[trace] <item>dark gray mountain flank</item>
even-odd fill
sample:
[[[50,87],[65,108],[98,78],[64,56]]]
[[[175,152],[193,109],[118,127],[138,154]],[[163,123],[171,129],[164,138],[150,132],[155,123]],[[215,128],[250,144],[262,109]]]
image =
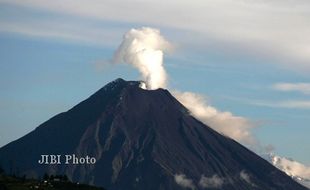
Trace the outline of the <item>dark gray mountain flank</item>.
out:
[[[139,87],[139,82],[117,79],[104,87],[87,99],[66,112],[59,114],[42,124],[29,134],[5,146],[0,149],[0,163],[7,173],[12,172],[21,175],[25,174],[29,177],[38,177],[46,173],[55,174],[60,173],[65,174],[74,181],[104,187],[110,190],[173,190],[188,187],[193,189],[254,190],[303,190],[307,189],[297,183],[285,174],[249,150],[233,140],[222,135],[197,120],[189,114],[187,109],[174,98],[168,91],[163,89],[153,90],[144,90]],[[74,154],[80,157],[88,155],[96,158],[96,164],[87,164],[75,165],[71,164],[47,165],[39,165],[38,161],[43,154],[67,155]],[[174,177],[179,174],[184,174],[190,183],[177,183]]]

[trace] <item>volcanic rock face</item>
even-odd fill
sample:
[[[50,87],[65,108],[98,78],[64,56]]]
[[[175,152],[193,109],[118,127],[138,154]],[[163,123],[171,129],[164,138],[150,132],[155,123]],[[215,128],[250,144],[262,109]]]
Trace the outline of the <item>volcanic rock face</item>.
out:
[[[110,190],[170,190],[191,188],[192,189],[252,190],[306,190],[285,174],[255,154],[233,140],[218,133],[191,116],[186,108],[181,104],[166,90],[161,89],[155,90],[146,90],[139,88],[139,82],[117,79],[104,87],[87,99],[68,111],[57,115],[39,126],[32,132],[0,149],[0,163],[8,173],[13,172],[18,174],[36,177],[41,176],[45,173],[55,174],[59,173],[68,175],[72,180],[104,187]],[[37,164],[42,154],[75,155],[79,157],[88,156],[95,157],[97,161],[95,165],[89,164],[72,165],[74,164],[43,165]]]

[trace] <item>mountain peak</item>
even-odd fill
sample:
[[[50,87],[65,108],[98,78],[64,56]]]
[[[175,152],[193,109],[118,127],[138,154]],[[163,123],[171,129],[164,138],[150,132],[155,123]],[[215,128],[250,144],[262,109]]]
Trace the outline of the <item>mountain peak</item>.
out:
[[[6,171],[11,171],[30,177],[40,177],[45,173],[54,174],[65,173],[71,180],[101,186],[113,190],[121,189],[134,190],[170,190],[179,189],[186,183],[193,189],[206,189],[211,181],[215,179],[221,182],[210,188],[219,188],[223,190],[245,190],[249,189],[258,190],[272,189],[277,190],[305,190],[305,189],[266,161],[233,140],[223,136],[197,120],[188,113],[186,108],[180,103],[166,89],[146,90],[140,88],[141,81],[126,81],[122,79],[117,79],[102,88],[85,100],[66,112],[59,114],[42,124],[35,130],[23,137],[5,146],[0,149],[0,163]],[[93,165],[41,165],[37,162],[41,155],[49,154],[68,155],[75,155],[81,157],[89,156],[93,157],[98,161]]]

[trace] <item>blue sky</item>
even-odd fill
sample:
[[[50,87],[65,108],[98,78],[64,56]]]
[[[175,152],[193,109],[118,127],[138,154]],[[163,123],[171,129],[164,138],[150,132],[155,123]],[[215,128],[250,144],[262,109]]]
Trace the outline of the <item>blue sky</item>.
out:
[[[223,111],[228,111],[257,123],[253,133],[262,144],[274,146],[277,154],[295,159],[310,166],[310,145],[309,141],[310,127],[310,94],[306,91],[310,82],[310,39],[308,34],[310,30],[310,4],[306,1],[260,1],[254,2],[237,0],[233,2],[229,0],[181,2],[173,1],[164,4],[159,1],[85,1],[79,0],[74,3],[59,1],[36,1],[0,0],[0,147],[24,135],[54,115],[67,110],[89,96],[107,83],[119,77],[130,80],[140,79],[139,73],[128,65],[121,64],[109,65],[104,63],[111,59],[116,49],[122,40],[122,35],[130,29],[148,26],[160,29],[163,36],[174,45],[174,50],[165,55],[165,66],[169,75],[169,88],[185,91],[190,91],[204,95],[213,106]],[[279,89],[274,86],[279,83],[285,86]]]

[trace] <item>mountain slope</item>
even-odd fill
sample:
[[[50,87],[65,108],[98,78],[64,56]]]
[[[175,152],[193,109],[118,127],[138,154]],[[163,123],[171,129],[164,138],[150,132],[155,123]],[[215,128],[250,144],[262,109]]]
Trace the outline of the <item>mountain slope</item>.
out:
[[[5,146],[0,149],[0,162],[6,171],[13,171],[30,176],[40,176],[44,173],[65,173],[72,180],[104,187],[110,190],[123,189],[129,190],[133,189],[138,190],[181,189],[185,187],[200,189],[244,190],[248,189],[267,190],[302,190],[306,189],[266,161],[233,140],[223,136],[202,123],[191,116],[185,107],[181,104],[166,90],[161,89],[155,90],[144,90],[139,88],[140,82],[117,80],[110,83],[90,97],[67,112],[59,114],[41,125],[29,134]],[[97,160],[96,165],[43,165],[37,164],[41,154],[75,154],[79,156],[94,156]],[[187,179],[175,180],[176,176],[182,174]],[[214,178],[221,182],[214,185]]]

